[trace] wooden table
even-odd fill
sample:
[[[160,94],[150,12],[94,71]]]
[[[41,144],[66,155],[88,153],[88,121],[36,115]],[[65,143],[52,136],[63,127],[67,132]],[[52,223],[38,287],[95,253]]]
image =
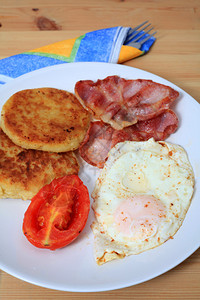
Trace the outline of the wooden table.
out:
[[[142,0],[133,1],[129,0],[59,0],[55,1],[51,0],[0,0],[0,58],[6,57],[58,41],[78,36],[86,32],[103,28],[117,26],[133,26],[147,19],[153,24],[158,32],[156,42],[148,55],[127,62],[124,64],[154,73],[169,80],[183,89],[200,103],[200,0],[194,0]],[[15,278],[0,270],[0,296],[1,300],[8,299],[97,299],[186,299],[200,299],[200,250],[197,250],[194,254],[175,268],[165,274],[145,283],[115,291],[95,293],[74,293],[57,291],[35,286]]]

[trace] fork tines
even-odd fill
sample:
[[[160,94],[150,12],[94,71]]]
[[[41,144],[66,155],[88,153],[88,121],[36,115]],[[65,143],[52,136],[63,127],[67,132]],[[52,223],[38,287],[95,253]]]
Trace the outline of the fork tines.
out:
[[[144,30],[150,26],[151,24],[152,23],[146,24],[150,21],[146,21],[141,24],[130,30],[126,40],[126,44],[130,41],[136,42],[137,41],[142,37],[147,34],[149,34],[149,36],[144,39],[146,40],[148,39],[156,33],[156,31],[152,33],[149,32],[155,28],[153,27],[149,28],[148,30],[144,32]],[[136,38],[133,41],[133,39],[135,36]],[[139,29],[141,30],[138,30]],[[141,33],[143,34],[140,34]]]

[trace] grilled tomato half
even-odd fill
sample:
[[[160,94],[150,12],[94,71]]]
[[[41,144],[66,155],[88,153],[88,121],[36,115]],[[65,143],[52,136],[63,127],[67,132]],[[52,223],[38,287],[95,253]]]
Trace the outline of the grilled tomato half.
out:
[[[33,197],[29,206],[24,216],[23,225],[23,232],[31,244],[39,248],[44,248],[53,250],[64,247],[74,241],[84,228],[88,218],[90,207],[90,201],[87,187],[86,187],[77,175],[68,175],[61,178],[54,179],[50,184],[46,185]]]

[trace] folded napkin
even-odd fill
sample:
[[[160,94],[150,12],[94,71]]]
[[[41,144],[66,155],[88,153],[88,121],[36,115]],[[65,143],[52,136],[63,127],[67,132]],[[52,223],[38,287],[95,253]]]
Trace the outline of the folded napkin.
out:
[[[120,26],[116,27],[103,29],[87,33],[79,37],[73,39],[65,40],[13,56],[0,60],[0,84],[2,85],[19,76],[35,70],[49,66],[73,62],[98,62],[121,63],[142,55],[149,51],[150,48],[155,41],[155,37],[150,37],[149,40],[144,43],[140,49],[137,49],[129,45],[131,42],[129,33],[131,29],[130,27],[123,27]],[[140,38],[142,39],[146,38],[149,34],[145,34]],[[141,31],[137,36],[143,35]]]

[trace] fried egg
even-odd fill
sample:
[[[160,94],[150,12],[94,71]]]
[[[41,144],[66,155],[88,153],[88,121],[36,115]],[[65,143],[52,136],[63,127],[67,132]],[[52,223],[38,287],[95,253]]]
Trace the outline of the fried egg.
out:
[[[153,138],[144,142],[133,142],[127,141],[122,143],[118,143],[109,153],[108,159],[96,183],[92,196],[94,200],[92,205],[96,219],[92,226],[94,237],[95,258],[97,263],[101,264],[114,259],[140,253],[158,246],[165,242],[175,234],[182,224],[190,204],[194,188],[194,174],[186,152],[181,146],[167,142],[155,142]]]

